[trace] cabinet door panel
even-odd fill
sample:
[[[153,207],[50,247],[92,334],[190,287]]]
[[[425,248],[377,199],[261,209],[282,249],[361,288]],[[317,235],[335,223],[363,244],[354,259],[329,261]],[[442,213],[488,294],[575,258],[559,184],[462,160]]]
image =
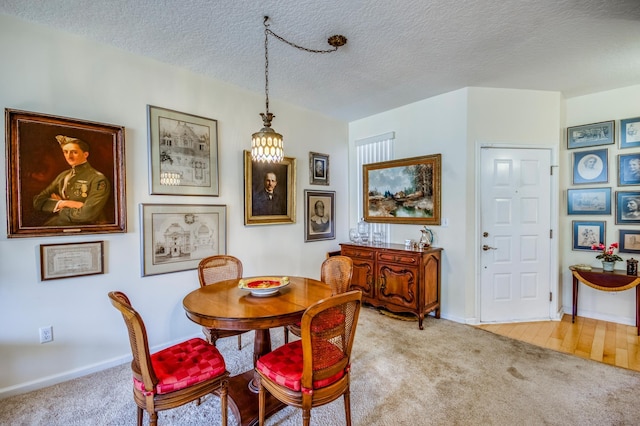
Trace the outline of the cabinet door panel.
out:
[[[350,290],[362,290],[363,296],[371,298],[375,297],[374,288],[374,269],[373,262],[368,261],[356,258],[352,258],[353,262],[353,270]]]
[[[378,299],[397,304],[415,308],[416,304],[417,291],[416,282],[416,270],[401,267],[397,265],[387,265],[381,264],[379,267],[379,286]]]

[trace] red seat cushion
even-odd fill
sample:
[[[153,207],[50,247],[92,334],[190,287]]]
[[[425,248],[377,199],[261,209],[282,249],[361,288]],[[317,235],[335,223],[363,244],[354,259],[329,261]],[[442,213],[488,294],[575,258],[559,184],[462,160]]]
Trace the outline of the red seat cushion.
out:
[[[226,371],[226,367],[224,359],[216,347],[199,338],[193,338],[160,351],[151,355],[151,362],[156,375],[159,381],[154,392],[158,394],[164,394],[184,388],[216,377]],[[134,378],[134,387],[144,393],[144,383]]]
[[[301,381],[303,366],[302,340],[296,340],[296,341],[282,346],[258,359],[256,367],[261,373],[279,385],[286,387],[294,391],[301,391]],[[315,365],[316,369],[325,368],[344,358],[344,355],[342,351],[330,343],[325,341],[318,341],[319,348],[314,349],[322,352],[322,357],[319,357],[324,361],[324,365]],[[325,379],[313,382],[314,389],[325,387],[341,379],[344,375],[346,371],[342,370],[333,376]]]

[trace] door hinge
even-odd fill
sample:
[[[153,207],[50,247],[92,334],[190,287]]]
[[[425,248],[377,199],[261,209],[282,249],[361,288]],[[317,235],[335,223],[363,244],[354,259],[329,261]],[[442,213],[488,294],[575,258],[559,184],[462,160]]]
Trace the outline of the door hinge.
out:
[[[549,294],[549,301],[552,302],[552,297],[553,293],[551,291]]]
[[[553,231],[551,228],[550,233],[550,239],[553,239]]]

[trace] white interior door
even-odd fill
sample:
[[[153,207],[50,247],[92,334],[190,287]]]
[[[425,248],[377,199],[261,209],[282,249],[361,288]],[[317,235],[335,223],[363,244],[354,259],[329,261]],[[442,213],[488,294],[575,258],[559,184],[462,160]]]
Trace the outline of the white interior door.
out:
[[[482,148],[481,153],[481,253],[480,322],[498,322],[549,319],[550,305],[551,197],[551,154],[549,150],[539,149]]]

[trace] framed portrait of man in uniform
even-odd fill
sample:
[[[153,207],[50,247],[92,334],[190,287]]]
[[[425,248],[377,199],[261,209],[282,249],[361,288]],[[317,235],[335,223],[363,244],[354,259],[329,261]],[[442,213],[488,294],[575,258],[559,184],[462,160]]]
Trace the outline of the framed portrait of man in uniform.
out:
[[[7,207],[8,237],[26,237],[126,232],[124,141],[124,127],[70,118],[11,109],[5,109],[8,202]]]
[[[284,157],[282,161],[277,163],[263,162],[252,162],[250,151],[244,151],[245,201],[245,225],[285,224],[290,223],[295,223],[295,213],[296,205],[295,201],[296,187],[296,158]]]

